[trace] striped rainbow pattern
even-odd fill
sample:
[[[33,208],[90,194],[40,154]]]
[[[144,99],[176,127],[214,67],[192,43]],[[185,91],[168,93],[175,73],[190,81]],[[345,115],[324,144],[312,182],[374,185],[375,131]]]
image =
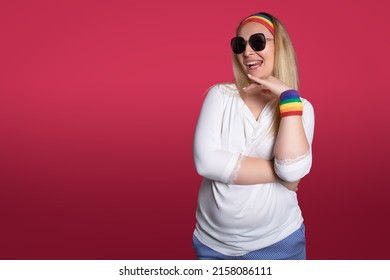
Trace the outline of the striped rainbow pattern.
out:
[[[282,93],[280,97],[280,113],[281,117],[292,116],[302,116],[303,110],[303,105],[298,92],[295,90],[287,90]]]
[[[260,13],[249,16],[240,23],[239,28],[240,28],[245,24],[249,22],[257,22],[263,25],[274,35],[274,26],[272,22],[271,18],[264,14]]]

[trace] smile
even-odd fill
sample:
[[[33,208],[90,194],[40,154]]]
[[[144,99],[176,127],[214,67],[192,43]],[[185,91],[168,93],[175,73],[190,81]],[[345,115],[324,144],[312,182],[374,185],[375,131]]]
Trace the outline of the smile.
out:
[[[244,64],[251,70],[253,70],[259,68],[263,63],[263,61],[249,61]]]

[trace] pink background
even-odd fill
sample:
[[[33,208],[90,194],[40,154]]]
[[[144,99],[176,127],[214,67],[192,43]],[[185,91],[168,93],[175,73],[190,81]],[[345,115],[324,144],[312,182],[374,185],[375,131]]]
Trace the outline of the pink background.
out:
[[[194,259],[191,242],[194,225],[197,193],[201,179],[196,173],[192,158],[192,137],[205,92],[211,85],[232,79],[231,54],[229,43],[236,25],[244,17],[254,12],[267,11],[279,17],[285,24],[291,36],[298,55],[301,78],[301,94],[313,103],[316,114],[316,127],[313,147],[314,157],[312,172],[300,183],[299,198],[306,223],[309,259],[390,259],[390,213],[388,173],[389,157],[389,20],[385,1],[270,1],[236,1],[218,0],[178,1],[2,1],[0,7],[0,259]]]

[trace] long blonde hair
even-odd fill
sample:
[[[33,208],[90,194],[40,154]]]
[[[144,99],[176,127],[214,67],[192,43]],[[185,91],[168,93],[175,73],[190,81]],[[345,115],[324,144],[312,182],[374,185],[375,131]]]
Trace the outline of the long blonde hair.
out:
[[[280,80],[293,89],[298,90],[299,82],[297,62],[295,51],[290,38],[284,25],[275,17],[267,13],[262,13],[271,18],[275,29],[274,33],[275,53],[274,67],[272,75]],[[236,86],[240,93],[243,94],[242,89],[251,83],[239,62],[236,54],[233,52],[233,70]],[[278,129],[280,121],[279,102],[274,102],[274,112],[275,110],[274,118],[268,133],[275,134]],[[236,30],[236,35],[238,34],[239,28],[238,26]]]

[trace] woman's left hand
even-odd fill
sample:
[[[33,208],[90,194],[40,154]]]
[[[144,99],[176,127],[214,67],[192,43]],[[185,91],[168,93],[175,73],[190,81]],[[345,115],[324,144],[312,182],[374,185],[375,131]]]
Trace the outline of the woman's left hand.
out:
[[[256,87],[260,85],[263,89],[267,89],[278,96],[279,96],[285,91],[291,89],[291,88],[275,77],[273,76],[267,76],[269,77],[263,79],[255,77],[249,74],[248,73],[248,78],[256,83],[257,84],[252,84],[248,86],[245,90],[249,90],[254,87]]]

